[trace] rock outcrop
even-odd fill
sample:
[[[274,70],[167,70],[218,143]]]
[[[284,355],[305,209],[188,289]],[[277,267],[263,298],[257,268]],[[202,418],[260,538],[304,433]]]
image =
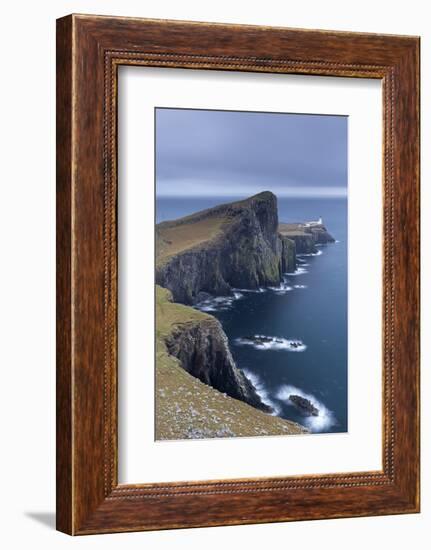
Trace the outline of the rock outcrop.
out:
[[[317,252],[316,243],[314,238],[312,234],[304,232],[300,233],[301,232],[294,232],[293,234],[287,233],[289,239],[295,243],[295,250],[296,254],[309,254]]]
[[[256,289],[262,286],[278,286],[283,279],[283,274],[296,270],[296,254],[317,253],[316,245],[335,241],[321,222],[279,224],[276,196],[269,192],[263,192],[245,200],[222,205],[173,221],[160,223],[156,227],[156,266],[157,372],[174,372],[179,366],[194,378],[217,391],[263,412],[272,412],[272,408],[262,401],[254,386],[235,364],[229,348],[227,337],[219,321],[214,317],[189,306],[209,297],[228,295],[235,289]],[[296,396],[291,396],[291,401],[305,409],[305,404]],[[285,425],[284,429],[305,431],[301,426]],[[242,418],[240,434],[249,433],[243,427],[248,423]],[[165,389],[160,387],[157,380],[158,395],[164,395]],[[272,433],[270,426],[261,428],[268,433]],[[190,436],[196,437],[196,429]]]
[[[335,242],[335,240],[323,224],[318,225],[307,228],[307,231],[311,232],[312,235],[316,244],[326,244]]]
[[[299,409],[306,415],[317,416],[319,415],[319,410],[314,406],[310,400],[299,395],[291,394],[288,399]]]
[[[227,338],[218,320],[207,315],[208,318],[196,323],[187,323],[174,327],[171,334],[165,341],[168,353],[179,360],[183,369],[196,378],[217,390],[265,412],[272,412],[272,408],[262,402],[254,387],[241,370],[237,368],[230,352]]]
[[[312,254],[317,252],[316,245],[325,244],[335,242],[335,240],[323,224],[317,223],[310,225],[306,223],[280,223],[278,228],[281,238],[287,238],[295,243],[295,250],[296,254]]]
[[[160,352],[159,359],[156,364],[156,395],[155,436],[156,440],[171,440],[236,437],[277,436],[310,433],[307,429],[297,423],[275,416],[267,414],[243,402],[223,394],[192,376],[181,367],[178,360],[166,353]]]
[[[233,288],[257,289],[261,286],[278,285],[282,279],[282,273],[295,269],[295,243],[287,236],[281,236],[278,231],[278,216],[276,196],[270,192],[263,192],[248,199],[215,207],[175,221],[158,224],[156,236],[157,242],[156,283],[171,290],[175,301],[187,304],[194,304],[201,293],[216,295],[228,295]]]
[[[296,259],[296,246],[295,241],[279,233],[279,237],[281,244],[281,269],[282,273],[292,272],[295,270],[297,262]]]
[[[157,329],[156,334],[157,360],[158,366],[162,366],[165,362],[169,363],[171,357],[177,359],[182,368],[200,381],[229,396],[244,402],[264,412],[272,412],[271,407],[263,403],[252,384],[241,370],[237,368],[230,351],[227,338],[220,323],[215,317],[185,305],[173,302],[171,292],[156,285],[156,309]]]

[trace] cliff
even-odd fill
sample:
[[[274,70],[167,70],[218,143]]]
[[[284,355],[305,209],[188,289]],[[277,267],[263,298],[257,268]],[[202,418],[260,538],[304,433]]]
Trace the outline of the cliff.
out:
[[[303,223],[289,224],[279,223],[276,196],[269,192],[264,192],[244,200],[221,205],[174,221],[160,223],[156,227],[156,338],[157,351],[156,370],[157,409],[156,430],[159,439],[233,436],[238,435],[263,435],[307,432],[302,426],[264,413],[272,409],[261,400],[253,385],[235,364],[229,348],[227,336],[217,318],[188,306],[210,295],[229,295],[234,288],[256,289],[262,286],[278,286],[284,273],[296,270],[296,254],[317,252],[316,245],[334,240],[321,223]]]
[[[207,314],[181,304],[173,303],[170,291],[156,286],[156,311],[157,325],[156,334],[158,351],[162,351],[170,357],[176,358],[182,368],[195,378],[219,391],[265,412],[271,412],[271,408],[262,402],[254,387],[241,370],[237,368],[230,352],[227,338],[218,320]]]
[[[304,254],[316,253],[317,251],[316,244],[325,244],[335,242],[335,240],[323,224],[317,224],[309,225],[306,223],[279,223],[278,230],[281,237],[287,238],[295,243],[295,250],[296,254]]]
[[[192,304],[200,300],[200,294],[226,295],[230,293],[232,288],[242,288],[255,289],[261,286],[279,285],[283,272],[295,270],[295,243],[289,238],[279,234],[277,203],[275,195],[269,192],[263,192],[245,200],[221,205],[174,221],[159,223],[156,228],[156,283],[170,290],[175,301],[186,304]]]
[[[157,355],[156,378],[156,440],[171,440],[231,437],[245,437],[291,435],[308,433],[307,429],[297,423],[267,414],[247,404],[222,393],[203,383],[180,367],[179,360],[169,355],[165,351],[159,351]]]

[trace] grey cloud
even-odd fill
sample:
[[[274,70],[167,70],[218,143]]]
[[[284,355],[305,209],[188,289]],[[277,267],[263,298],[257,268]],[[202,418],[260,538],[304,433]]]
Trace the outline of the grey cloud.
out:
[[[305,195],[345,194],[347,187],[347,117],[339,116],[257,113],[230,111],[213,111],[178,109],[156,109],[156,160],[157,192],[164,195],[199,195],[248,194],[248,189],[270,189],[275,193],[297,195],[303,190]]]

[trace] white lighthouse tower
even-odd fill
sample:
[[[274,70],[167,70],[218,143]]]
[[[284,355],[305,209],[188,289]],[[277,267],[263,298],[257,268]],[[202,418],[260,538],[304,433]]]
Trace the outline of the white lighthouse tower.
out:
[[[321,225],[323,225],[323,217],[322,219],[321,215],[317,221],[310,221],[305,223],[304,225],[307,227],[311,227]]]

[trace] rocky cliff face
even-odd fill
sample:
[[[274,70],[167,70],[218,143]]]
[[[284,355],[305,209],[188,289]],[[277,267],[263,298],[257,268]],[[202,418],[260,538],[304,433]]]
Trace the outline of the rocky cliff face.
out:
[[[218,320],[210,316],[206,317],[198,322],[190,322],[174,326],[172,331],[164,341],[169,354],[179,359],[182,368],[202,382],[234,398],[242,401],[256,408],[266,412],[271,412],[271,408],[262,402],[254,387],[242,372],[236,366],[229,349],[227,338]]]
[[[281,281],[284,273],[294,271],[296,267],[296,254],[317,252],[316,245],[334,241],[322,224],[279,224],[276,196],[269,192],[263,192],[246,200],[222,205],[170,222],[160,223],[156,228],[156,281],[156,285],[157,357],[159,370],[171,366],[170,362],[178,360],[180,366],[191,375],[216,390],[265,412],[271,412],[271,408],[262,401],[253,385],[236,366],[230,351],[227,338],[217,318],[187,306],[197,302],[205,295],[229,295],[233,288],[257,289],[261,286],[277,286]]]
[[[283,272],[294,269],[295,257],[295,246],[293,241],[278,234],[277,198],[271,192],[263,192],[246,200],[219,206],[173,222],[165,222],[157,226],[158,248],[166,243],[168,252],[157,262],[156,273],[156,283],[171,290],[175,301],[191,305],[198,300],[200,292],[218,295],[228,295],[232,288],[242,288],[255,289],[260,286],[279,285]],[[174,254],[169,254],[169,242],[165,236],[179,228],[184,233],[185,223],[190,230],[190,235],[196,228],[196,233],[206,226],[211,227],[217,226],[217,232],[193,246],[185,247]],[[177,248],[182,244],[176,243]]]
[[[291,239],[295,244],[295,250],[297,254],[312,253],[317,253],[316,243],[315,239],[311,233],[305,233],[299,234],[289,235],[289,239]]]
[[[295,250],[296,254],[305,254],[316,253],[317,251],[316,245],[331,243],[335,241],[331,234],[327,230],[323,224],[316,224],[311,226],[303,223],[280,223],[279,228],[280,236],[289,239],[295,243]]]
[[[313,236],[314,239],[316,244],[324,244],[331,243],[335,242],[335,240],[323,224],[320,224],[320,225],[312,227],[309,230]]]
[[[282,273],[292,272],[295,270],[297,262],[296,261],[296,253],[297,251],[295,242],[291,239],[280,234],[279,233],[279,238],[282,246],[281,253],[281,267]]]

